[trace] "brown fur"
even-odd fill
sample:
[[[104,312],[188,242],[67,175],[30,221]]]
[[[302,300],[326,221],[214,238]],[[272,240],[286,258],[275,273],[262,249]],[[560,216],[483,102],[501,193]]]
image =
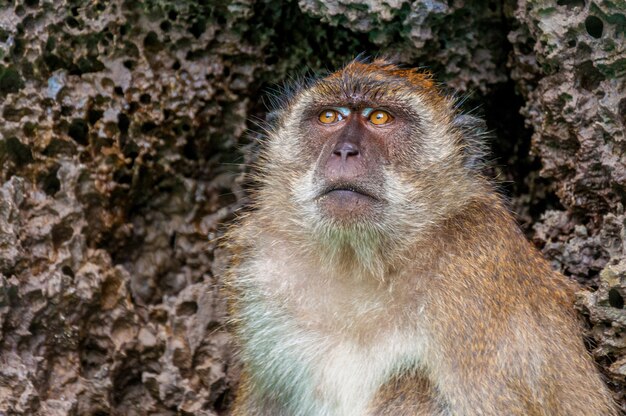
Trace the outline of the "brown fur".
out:
[[[487,181],[465,164],[468,133],[454,127],[454,103],[439,94],[429,76],[398,68],[387,62],[377,61],[371,64],[357,62],[302,91],[286,104],[263,156],[254,208],[234,226],[226,239],[234,255],[227,282],[231,295],[231,310],[245,368],[234,411],[235,415],[511,415],[616,415],[612,400],[582,342],[579,326],[572,309],[573,286],[553,270],[524,237]],[[329,145],[363,138],[369,143],[358,143],[365,165],[343,166],[341,172],[354,170],[357,183],[384,201],[359,214],[344,213],[341,221],[333,218],[344,205],[331,205],[332,210],[324,211],[306,195],[315,194],[315,185],[327,180],[323,155]],[[339,127],[319,127],[305,120],[308,107],[376,105],[377,99],[390,109],[412,107],[387,130],[367,129],[348,139]]]

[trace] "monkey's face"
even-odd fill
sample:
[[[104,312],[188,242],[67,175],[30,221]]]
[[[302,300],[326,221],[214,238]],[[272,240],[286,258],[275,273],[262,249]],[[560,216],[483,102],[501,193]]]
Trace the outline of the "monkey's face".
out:
[[[305,116],[306,121],[302,127],[304,137],[310,138],[303,143],[303,149],[315,168],[313,172],[313,182],[316,186],[316,201],[322,213],[340,222],[358,221],[377,214],[385,205],[384,190],[383,165],[388,164],[388,150],[385,144],[385,134],[392,134],[400,124],[387,111],[370,107],[354,106],[347,107],[337,106],[322,107],[318,105],[311,108],[312,112]]]
[[[295,208],[289,216],[306,229],[312,229],[327,240],[332,239],[362,244],[367,241],[377,244],[387,240],[403,240],[401,236],[418,232],[441,216],[446,207],[455,204],[446,201],[461,176],[465,176],[458,131],[451,126],[454,115],[449,102],[438,94],[429,80],[413,72],[372,64],[352,63],[341,71],[317,82],[311,87],[299,93],[282,114],[276,134],[271,137],[268,161],[277,168],[269,167],[266,171],[282,175],[278,179],[288,191],[284,205]],[[407,76],[397,75],[406,72]]]

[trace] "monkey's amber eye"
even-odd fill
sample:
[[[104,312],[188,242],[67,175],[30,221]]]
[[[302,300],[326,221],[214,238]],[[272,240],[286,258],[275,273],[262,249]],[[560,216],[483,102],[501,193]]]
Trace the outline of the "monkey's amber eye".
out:
[[[392,119],[391,115],[385,111],[381,110],[375,110],[370,114],[369,119],[370,122],[376,125],[381,125],[389,123]]]
[[[322,123],[327,124],[331,124],[335,122],[343,119],[343,117],[340,113],[336,111],[331,109],[327,109],[327,110],[322,111],[319,116],[319,121]]]

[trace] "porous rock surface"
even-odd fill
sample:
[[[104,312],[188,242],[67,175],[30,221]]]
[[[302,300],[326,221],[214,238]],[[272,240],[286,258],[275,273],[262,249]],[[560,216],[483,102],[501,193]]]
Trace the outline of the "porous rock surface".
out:
[[[403,62],[419,62],[419,66],[426,66],[437,74],[437,79],[458,90],[465,91],[469,89],[488,91],[491,84],[505,81],[507,76],[504,66],[507,50],[503,17],[503,6],[500,2],[481,0],[477,1],[405,0],[373,1],[361,0],[299,0],[298,4],[302,10],[332,25],[344,27],[356,33],[367,33],[370,41],[389,55],[397,57]]]
[[[436,1],[300,0],[294,3],[265,0],[212,1],[86,1],[23,0],[0,2],[0,414],[67,415],[226,415],[238,375],[220,283],[226,256],[215,243],[236,210],[247,202],[242,174],[252,154],[255,120],[265,118],[264,93],[290,76],[340,65],[361,52],[386,51],[408,65],[429,67],[440,80],[463,93],[474,91],[470,103],[481,103],[495,137],[492,144],[499,159],[494,173],[513,184],[503,185],[528,232],[558,268],[590,288],[579,295],[579,307],[589,322],[590,347],[608,376],[619,400],[626,377],[625,299],[626,293],[625,159],[626,93],[624,88],[626,7],[623,1]]]
[[[515,12],[516,27],[508,36],[514,48],[510,58],[511,74],[526,102],[522,110],[526,123],[533,129],[532,150],[542,161],[541,175],[552,183],[562,207],[557,210],[547,210],[535,225],[535,240],[556,268],[593,288],[600,287],[595,293],[581,292],[578,305],[591,322],[592,353],[602,365],[623,403],[626,377],[626,311],[623,306],[626,293],[626,216],[623,209],[626,204],[626,2],[567,0],[556,1],[520,1]]]

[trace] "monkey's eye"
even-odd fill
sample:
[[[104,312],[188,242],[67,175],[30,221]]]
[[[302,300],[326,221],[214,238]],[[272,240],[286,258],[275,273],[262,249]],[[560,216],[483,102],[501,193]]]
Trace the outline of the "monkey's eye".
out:
[[[331,109],[326,109],[319,114],[319,121],[324,124],[331,124],[341,120],[344,118],[342,114],[335,110]]]
[[[369,121],[374,124],[377,125],[381,125],[389,123],[393,119],[391,115],[387,112],[382,110],[374,110],[369,116]]]

